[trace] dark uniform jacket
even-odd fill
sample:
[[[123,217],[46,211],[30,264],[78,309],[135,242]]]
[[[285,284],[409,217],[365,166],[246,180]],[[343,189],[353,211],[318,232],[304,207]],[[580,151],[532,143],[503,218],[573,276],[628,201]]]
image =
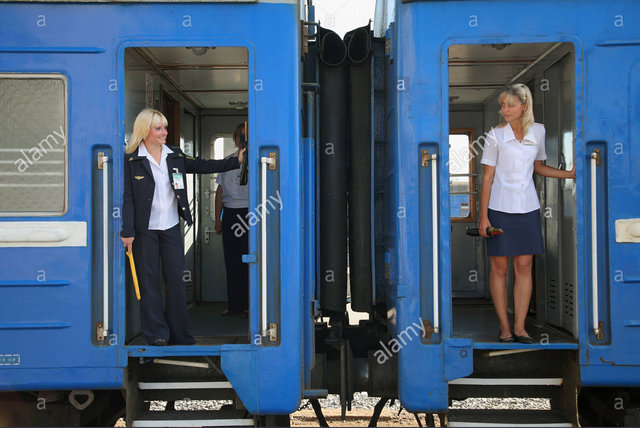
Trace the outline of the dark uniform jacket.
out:
[[[123,223],[121,233],[121,237],[135,237],[135,230],[147,230],[149,222],[155,186],[150,163],[146,156],[139,156],[137,148],[133,153],[124,155],[124,188],[122,212]],[[204,174],[209,173],[222,172],[239,168],[238,158],[236,157],[220,160],[206,160],[187,156],[177,147],[167,146],[174,152],[167,155],[166,161],[170,181],[178,202],[178,213],[190,226],[193,222],[188,203],[186,173],[197,173]],[[173,178],[174,168],[183,175],[184,189],[176,190],[173,186]]]

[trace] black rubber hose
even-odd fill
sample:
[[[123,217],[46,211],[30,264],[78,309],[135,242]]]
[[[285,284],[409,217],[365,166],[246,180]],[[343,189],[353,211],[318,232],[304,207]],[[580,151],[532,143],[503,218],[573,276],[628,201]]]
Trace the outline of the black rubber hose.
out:
[[[320,217],[319,221],[320,261],[320,297],[321,307],[327,316],[330,311],[345,313],[346,308],[347,282],[347,161],[348,151],[347,118],[348,94],[347,87],[346,46],[340,37],[334,32],[319,28],[320,44],[320,140],[319,149],[320,171]]]
[[[351,31],[345,35],[345,41],[347,44],[347,50],[349,59],[352,65],[364,62],[370,59],[372,50],[372,35],[368,25]]]
[[[351,170],[349,200],[349,255],[351,302],[352,310],[359,312],[372,312],[372,307],[372,230],[371,217],[373,208],[372,199],[372,80],[371,32],[367,26],[351,31],[349,39],[348,54],[351,61],[350,72],[350,95],[351,99],[350,120],[351,137],[350,154]]]

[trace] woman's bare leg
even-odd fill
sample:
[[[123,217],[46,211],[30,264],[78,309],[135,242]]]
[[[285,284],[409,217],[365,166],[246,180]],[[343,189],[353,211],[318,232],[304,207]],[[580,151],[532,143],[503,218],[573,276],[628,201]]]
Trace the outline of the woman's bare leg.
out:
[[[532,269],[533,255],[520,255],[514,257],[514,270],[515,274],[514,297],[514,333],[519,336],[528,336],[525,326],[525,320],[528,312],[530,300],[532,292]]]
[[[506,278],[509,258],[506,256],[490,256],[491,267],[490,274],[490,289],[493,302],[500,324],[500,338],[507,338],[511,336],[511,332],[507,310],[507,299]]]

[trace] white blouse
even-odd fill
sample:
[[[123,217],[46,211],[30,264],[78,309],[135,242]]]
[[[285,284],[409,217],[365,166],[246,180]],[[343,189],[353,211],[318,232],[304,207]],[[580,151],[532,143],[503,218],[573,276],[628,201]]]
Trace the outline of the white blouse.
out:
[[[241,168],[224,172],[218,173],[216,181],[217,184],[222,186],[222,200],[224,207],[234,209],[247,208],[249,204],[249,200],[248,185],[240,185]],[[226,157],[225,159],[232,157],[238,157],[238,150],[235,153]]]
[[[534,160],[546,160],[545,141],[545,127],[541,124],[535,123],[529,128],[521,143],[517,140],[510,125],[491,129],[487,135],[483,151],[482,164],[496,167],[489,202],[489,208],[493,210],[508,213],[527,213],[539,209],[540,205],[533,178]]]
[[[174,152],[165,145],[162,146],[161,162],[158,164],[151,154],[147,151],[143,142],[139,146],[138,155],[147,157],[149,161],[151,168],[155,185],[148,227],[149,230],[167,230],[179,223],[177,199],[171,185],[166,159],[168,154]]]

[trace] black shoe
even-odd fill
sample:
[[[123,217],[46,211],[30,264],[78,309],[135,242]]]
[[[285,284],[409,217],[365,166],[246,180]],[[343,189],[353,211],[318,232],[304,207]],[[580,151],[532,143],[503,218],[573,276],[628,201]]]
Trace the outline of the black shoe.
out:
[[[249,315],[248,311],[244,311],[240,313],[240,318],[247,319]]]
[[[506,343],[515,341],[514,340],[513,335],[511,335],[507,337],[501,337],[501,332],[499,329],[499,342]]]
[[[150,344],[153,346],[167,346],[168,343],[167,342],[165,339],[156,339]]]
[[[517,342],[525,344],[529,344],[533,343],[534,339],[529,336],[519,336],[514,334],[514,337]]]
[[[226,310],[220,314],[225,317],[227,316],[231,316],[235,315],[239,313],[239,311],[231,310]]]

